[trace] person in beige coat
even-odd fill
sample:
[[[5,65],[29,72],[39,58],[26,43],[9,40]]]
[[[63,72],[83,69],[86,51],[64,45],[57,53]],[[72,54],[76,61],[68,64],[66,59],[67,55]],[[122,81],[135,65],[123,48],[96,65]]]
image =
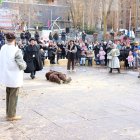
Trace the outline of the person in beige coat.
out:
[[[112,72],[113,69],[117,69],[119,74],[120,72],[120,65],[118,55],[119,57],[120,53],[119,49],[117,49],[117,45],[115,44],[112,45],[112,49],[107,55],[108,60],[109,58],[109,62],[108,66],[110,69],[109,73],[113,73]]]

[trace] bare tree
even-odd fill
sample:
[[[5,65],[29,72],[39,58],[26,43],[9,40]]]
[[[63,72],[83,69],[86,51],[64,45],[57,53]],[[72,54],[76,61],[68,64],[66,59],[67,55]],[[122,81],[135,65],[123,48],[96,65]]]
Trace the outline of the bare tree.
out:
[[[112,5],[114,0],[102,0],[103,14],[103,20],[104,34],[104,38],[105,40],[105,36],[107,31],[107,21],[109,14],[110,14]]]
[[[103,21],[104,35],[105,35],[107,31],[107,24],[108,16],[110,15],[112,6],[114,2],[114,0],[82,0],[67,0],[69,3],[70,7],[71,19],[72,17],[74,27],[79,27],[81,28],[83,24],[85,24],[87,28],[91,29],[96,26],[100,29],[101,29],[101,24]],[[83,19],[84,17],[84,21]]]
[[[70,6],[70,10],[71,18],[72,18],[74,27],[78,27],[81,28],[83,16],[84,4],[84,0],[78,1],[72,0],[68,0],[69,6]]]

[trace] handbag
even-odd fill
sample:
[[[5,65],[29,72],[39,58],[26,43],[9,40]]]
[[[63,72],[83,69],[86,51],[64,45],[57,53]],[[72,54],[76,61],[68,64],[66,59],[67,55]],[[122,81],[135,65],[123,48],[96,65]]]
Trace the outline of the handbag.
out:
[[[111,57],[113,56],[109,55],[108,54],[107,59],[111,60],[113,58]]]

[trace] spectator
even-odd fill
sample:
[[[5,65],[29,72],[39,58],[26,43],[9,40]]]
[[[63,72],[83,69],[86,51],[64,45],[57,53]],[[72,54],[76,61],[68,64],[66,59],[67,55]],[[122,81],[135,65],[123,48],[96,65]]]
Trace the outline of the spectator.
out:
[[[66,40],[66,33],[63,31],[62,30],[61,36],[61,40],[64,41]]]
[[[77,47],[75,45],[73,40],[71,40],[66,48],[67,55],[68,61],[67,66],[67,70],[70,71],[71,63],[72,65],[72,70],[75,71],[74,67],[75,69],[74,65],[75,67],[75,61],[76,57]]]
[[[53,40],[52,33],[50,31],[49,36],[49,40]]]
[[[34,38],[35,38],[38,43],[39,41],[39,36],[40,38],[39,33],[38,31],[35,31]]]
[[[82,41],[85,42],[86,36],[86,34],[84,30],[82,33]]]
[[[20,33],[20,38],[22,41],[22,43],[25,42],[26,37],[25,36],[25,31],[22,31],[21,35]]]
[[[15,44],[16,37],[15,36],[13,33],[7,33],[6,35],[6,39],[8,43],[3,46],[0,52],[0,83],[6,86],[6,117],[7,121],[12,121],[21,119],[21,116],[17,116],[16,113],[17,100],[18,100],[19,89],[23,84],[23,71],[26,67],[26,63],[24,62],[22,53],[20,49]]]
[[[5,39],[3,31],[0,30],[0,50],[1,48],[5,43]]]
[[[48,48],[48,59],[49,59],[51,64],[55,64],[55,58],[57,47],[55,46],[54,45],[52,41],[50,41]]]
[[[25,33],[26,44],[28,44],[28,40],[29,41],[31,37],[31,34],[28,29]]]
[[[59,36],[57,32],[55,32],[53,36],[54,41],[57,42],[59,40]]]

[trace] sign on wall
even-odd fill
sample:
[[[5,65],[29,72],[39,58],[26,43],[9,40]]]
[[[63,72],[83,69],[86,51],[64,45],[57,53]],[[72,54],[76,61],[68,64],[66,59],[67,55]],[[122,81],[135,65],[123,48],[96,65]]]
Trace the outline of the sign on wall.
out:
[[[18,12],[16,10],[6,9],[8,8],[4,8],[0,9],[0,28],[8,29],[12,29],[14,26],[14,24],[15,18]]]

